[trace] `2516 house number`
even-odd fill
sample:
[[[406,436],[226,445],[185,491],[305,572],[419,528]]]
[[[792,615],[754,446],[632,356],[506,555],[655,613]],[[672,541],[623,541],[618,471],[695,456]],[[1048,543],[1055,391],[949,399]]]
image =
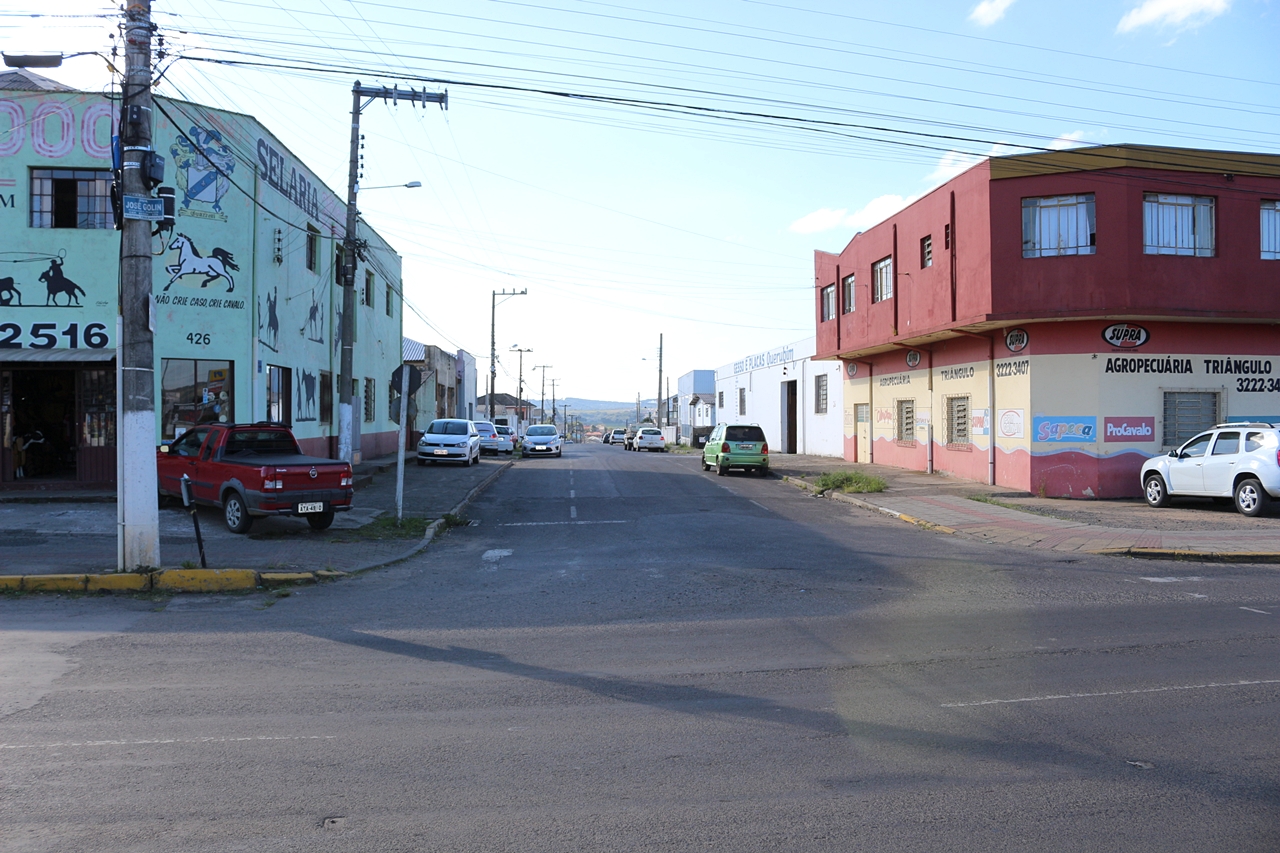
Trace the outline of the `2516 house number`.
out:
[[[79,324],[71,323],[60,329],[56,323],[31,323],[26,335],[30,340],[24,343],[23,338],[23,327],[16,323],[0,323],[0,348],[7,349],[26,348],[43,349],[51,349],[60,344],[60,338],[65,338],[66,343],[62,345],[73,350],[82,346],[92,349],[106,348],[108,341],[105,324],[100,323],[91,323],[84,326],[82,331]]]

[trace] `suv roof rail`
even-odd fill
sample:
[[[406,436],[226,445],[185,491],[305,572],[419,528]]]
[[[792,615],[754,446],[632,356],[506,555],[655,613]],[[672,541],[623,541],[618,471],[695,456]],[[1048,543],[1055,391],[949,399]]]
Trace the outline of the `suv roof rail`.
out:
[[[1274,428],[1274,424],[1265,422],[1249,422],[1241,421],[1239,422],[1230,422],[1215,424],[1213,428],[1215,429],[1233,427],[1260,428]]]

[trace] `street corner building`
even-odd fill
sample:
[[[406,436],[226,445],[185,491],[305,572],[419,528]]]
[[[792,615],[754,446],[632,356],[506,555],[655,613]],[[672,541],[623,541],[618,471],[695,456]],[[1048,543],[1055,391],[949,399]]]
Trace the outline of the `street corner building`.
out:
[[[373,231],[360,223],[353,377],[339,377],[345,204],[254,117],[158,97],[153,110],[155,150],[166,159],[165,182],[174,194],[172,221],[157,222],[152,241],[156,443],[167,443],[203,423],[275,421],[290,425],[307,454],[334,457],[337,452],[336,402],[341,382],[351,382],[357,453],[368,457],[393,452],[397,432],[389,412],[391,371],[400,363],[402,312],[400,256]],[[120,241],[111,196],[117,104],[102,94],[73,91],[24,70],[0,75],[0,488],[55,488],[62,484],[112,484],[116,477],[116,348]]]
[[[1139,496],[1138,472],[1144,460],[1181,444],[1209,426],[1227,421],[1280,421],[1280,156],[1122,145],[989,158],[852,239],[840,253],[815,252],[816,358],[840,361],[844,377],[845,459],[940,472],[1048,496],[1081,498]]]

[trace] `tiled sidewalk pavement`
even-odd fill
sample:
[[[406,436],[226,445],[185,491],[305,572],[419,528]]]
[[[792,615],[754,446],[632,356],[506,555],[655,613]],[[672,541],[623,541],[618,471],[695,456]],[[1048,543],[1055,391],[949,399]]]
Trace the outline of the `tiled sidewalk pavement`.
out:
[[[392,539],[357,538],[349,533],[383,514],[394,514],[395,468],[393,457],[360,467],[373,473],[373,483],[356,492],[354,509],[338,515],[329,531],[313,532],[304,519],[283,517],[256,519],[248,536],[229,533],[218,510],[203,508],[198,513],[209,567],[278,570],[356,569],[392,560],[418,543],[418,538]],[[51,502],[0,501],[0,574],[40,574],[114,571],[116,564],[115,503],[59,500]],[[479,465],[467,467],[439,465],[420,468],[410,460],[405,469],[405,516],[436,519],[456,506],[473,489],[499,470],[507,460],[486,459]],[[199,557],[189,513],[179,505],[161,509],[161,555],[164,566],[179,566],[186,560],[198,565]]]
[[[1123,550],[1187,551],[1209,554],[1269,554],[1280,558],[1280,517],[1247,519],[1224,507],[1201,501],[1154,511],[1138,501],[1072,501],[1037,498],[1028,494],[1010,494],[1007,489],[943,476],[880,466],[849,463],[831,457],[775,456],[771,465],[778,474],[812,482],[822,471],[857,470],[884,478],[889,486],[884,492],[849,496],[867,505],[984,541],[1053,550],[1089,552]],[[1018,510],[969,498],[974,494],[1028,508]]]

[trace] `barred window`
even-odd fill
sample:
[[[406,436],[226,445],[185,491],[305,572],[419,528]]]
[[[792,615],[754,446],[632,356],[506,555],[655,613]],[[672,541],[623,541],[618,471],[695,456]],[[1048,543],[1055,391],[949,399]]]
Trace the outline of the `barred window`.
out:
[[[376,386],[374,380],[370,378],[364,378],[363,421],[369,423],[373,422],[375,418],[376,392]]]
[[[1204,431],[1210,429],[1220,421],[1220,396],[1218,392],[1208,391],[1165,391],[1163,397],[1163,447],[1176,447]]]
[[[1215,253],[1214,198],[1208,197],[1147,193],[1144,197],[1144,253],[1150,254],[1212,257]]]
[[[32,169],[30,173],[31,228],[112,229],[115,225],[110,199],[112,178],[110,170]]]
[[[815,376],[815,392],[814,396],[815,404],[815,414],[826,414],[828,410],[828,377],[825,373]]]
[[[746,388],[738,388],[738,416],[746,416],[747,407]]]
[[[722,410],[725,407],[724,402],[724,391],[717,391],[717,407]]]
[[[1096,250],[1095,194],[1086,194],[1022,199],[1023,227],[1023,258],[1030,258],[1069,255],[1094,254]]]
[[[842,313],[846,314],[851,313],[855,310],[855,275],[851,274],[843,278],[842,285]]]
[[[933,262],[932,249],[932,240],[931,235],[927,235],[920,240],[920,265],[922,269],[931,267]]]
[[[822,288],[821,293],[821,318],[823,322],[834,319],[836,315],[836,286],[833,284]]]
[[[319,272],[320,245],[320,231],[308,223],[306,235],[306,269],[312,272]]]
[[[267,403],[267,421],[283,424],[287,426],[292,424],[292,369],[274,365],[267,365],[267,374],[266,399]]]
[[[971,443],[970,432],[970,396],[949,397],[946,402],[946,412],[947,416],[946,429],[946,443],[950,445],[966,445]]]
[[[394,304],[393,297],[394,291],[392,286],[389,282],[386,286],[386,299],[385,312],[388,317],[394,316],[393,306]]]
[[[319,422],[323,424],[331,424],[333,411],[333,373],[321,371],[319,382]]]
[[[895,439],[899,441],[914,441],[916,424],[914,403],[914,399],[896,401]]]
[[[1260,220],[1261,234],[1261,259],[1280,260],[1280,201],[1262,201],[1261,206]]]
[[[372,307],[374,304],[374,288],[375,276],[372,271],[366,271],[364,287],[361,299],[361,304]]]
[[[893,298],[893,262],[891,256],[874,263],[872,268],[873,280],[873,302],[879,302]]]

